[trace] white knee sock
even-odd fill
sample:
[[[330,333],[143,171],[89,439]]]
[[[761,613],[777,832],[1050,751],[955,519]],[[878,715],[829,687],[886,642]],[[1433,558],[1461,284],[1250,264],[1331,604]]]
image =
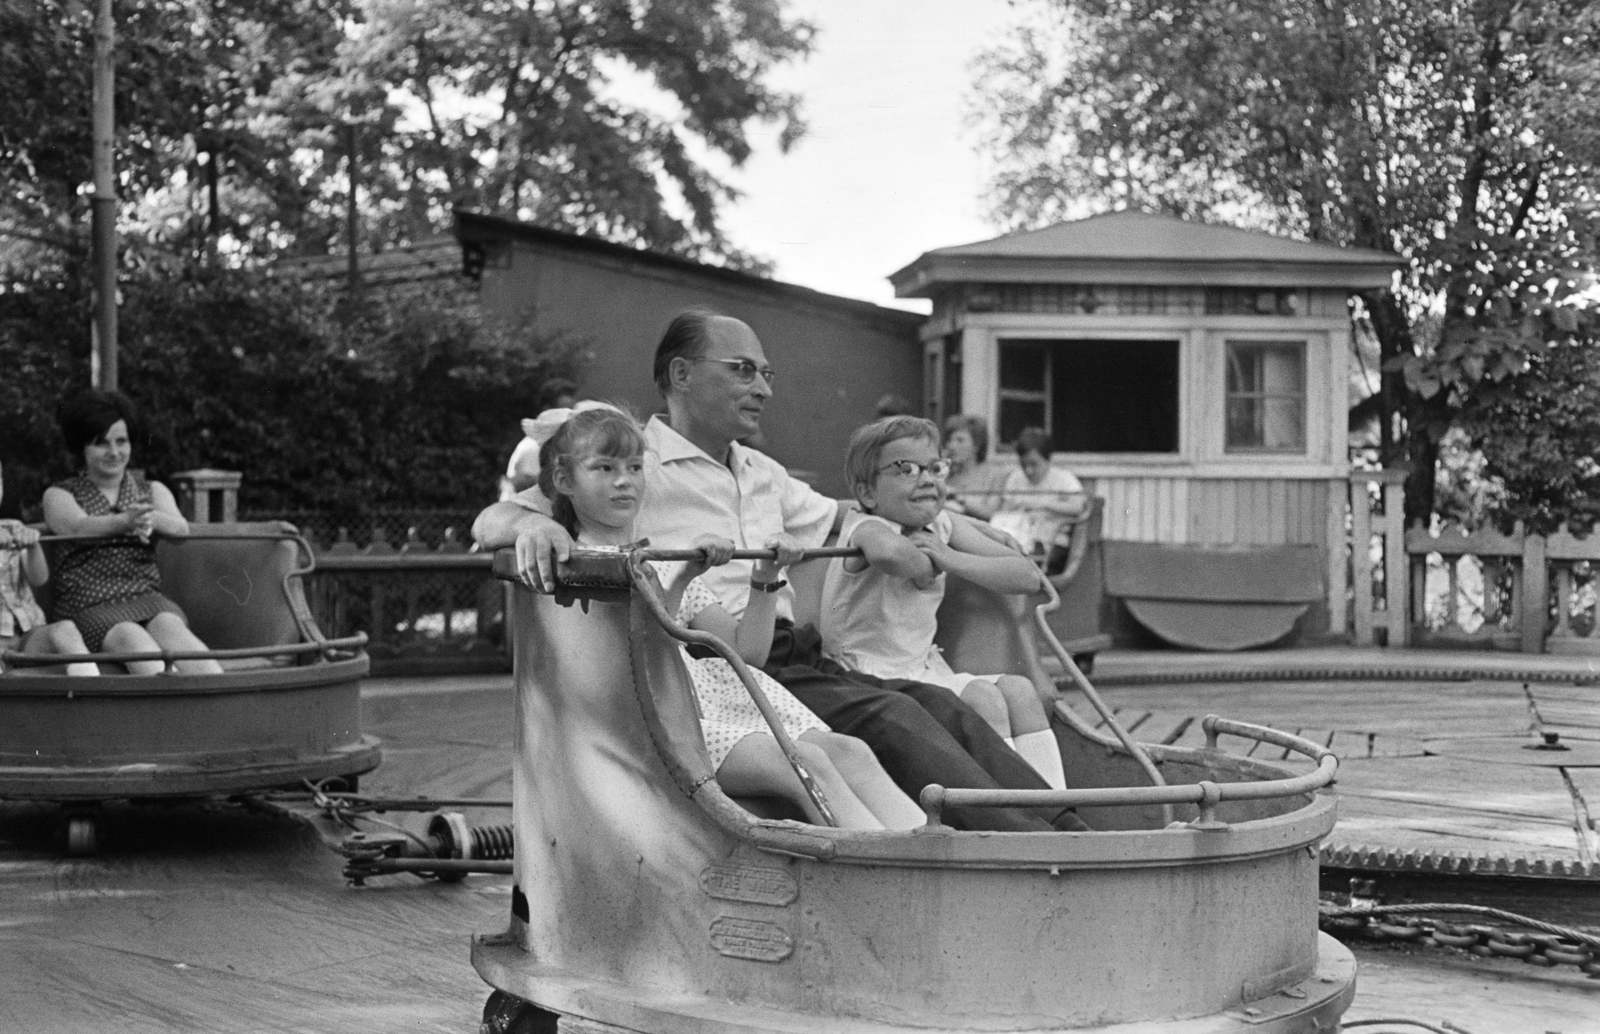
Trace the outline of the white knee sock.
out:
[[[1066,789],[1063,765],[1058,744],[1052,732],[1047,729],[1015,736],[1015,751],[1042,776],[1051,788]]]

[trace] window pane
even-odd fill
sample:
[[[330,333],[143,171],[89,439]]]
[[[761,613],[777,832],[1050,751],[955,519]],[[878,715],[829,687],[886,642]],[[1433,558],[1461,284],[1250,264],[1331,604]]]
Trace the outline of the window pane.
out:
[[[1111,453],[1177,453],[1179,441],[1179,342],[1171,340],[1078,340],[1055,341],[1052,362],[1052,428],[1057,450],[1068,452]]]
[[[1021,431],[1029,427],[1045,427],[1045,403],[1041,401],[1029,401],[1010,399],[1002,399],[1000,403],[1000,441],[1008,445],[1015,442]]]
[[[1305,444],[1305,350],[1303,342],[1230,342],[1226,346],[1225,446],[1229,450],[1303,451]]]
[[[1046,351],[1043,346],[1033,343],[1002,342],[1000,353],[1000,388],[1042,392],[1048,390],[1045,383],[1046,369]]]

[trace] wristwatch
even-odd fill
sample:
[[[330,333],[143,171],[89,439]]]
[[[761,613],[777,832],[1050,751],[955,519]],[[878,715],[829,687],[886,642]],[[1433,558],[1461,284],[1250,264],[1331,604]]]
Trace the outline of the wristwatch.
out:
[[[756,592],[773,593],[779,591],[789,583],[784,579],[780,578],[771,582],[762,582],[752,579],[750,583],[751,590]]]

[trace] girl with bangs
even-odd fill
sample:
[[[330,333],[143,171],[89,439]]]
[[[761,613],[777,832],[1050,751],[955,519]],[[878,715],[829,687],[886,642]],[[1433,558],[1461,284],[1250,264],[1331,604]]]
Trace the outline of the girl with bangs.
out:
[[[697,574],[731,559],[732,543],[707,549],[704,558],[679,567],[666,591],[669,608],[676,599],[676,620],[694,629],[710,633],[730,644],[749,665],[801,757],[825,793],[843,828],[907,829],[922,825],[922,810],[893,783],[864,741],[835,733],[781,685],[758,670],[770,651],[776,613],[775,594],[766,587],[781,585],[780,569],[773,560],[757,562],[752,575],[752,593],[741,618],[736,619]],[[540,487],[552,505],[552,515],[582,546],[628,546],[634,542],[634,519],[644,498],[645,439],[637,423],[624,412],[601,403],[540,417],[549,436],[540,446]],[[719,657],[692,657],[686,649],[681,652],[692,682],[707,751],[720,788],[733,797],[780,797],[800,806],[807,794],[733,667]]]

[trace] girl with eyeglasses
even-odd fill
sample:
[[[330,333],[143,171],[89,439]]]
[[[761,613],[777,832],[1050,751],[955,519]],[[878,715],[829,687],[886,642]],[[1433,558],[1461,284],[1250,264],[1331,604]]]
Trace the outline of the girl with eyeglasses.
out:
[[[884,680],[901,679],[947,687],[983,717],[1053,788],[1065,788],[1062,760],[1041,699],[1029,679],[1014,675],[979,675],[954,672],[934,643],[947,572],[1001,594],[1026,594],[1041,590],[1043,577],[1034,562],[985,536],[967,523],[954,521],[944,507],[944,482],[951,464],[940,455],[940,435],[934,423],[914,416],[885,417],[855,432],[845,458],[847,478],[860,509],[845,516],[837,545],[861,548],[864,557],[834,559],[825,575],[820,628],[825,655],[840,665]]]

